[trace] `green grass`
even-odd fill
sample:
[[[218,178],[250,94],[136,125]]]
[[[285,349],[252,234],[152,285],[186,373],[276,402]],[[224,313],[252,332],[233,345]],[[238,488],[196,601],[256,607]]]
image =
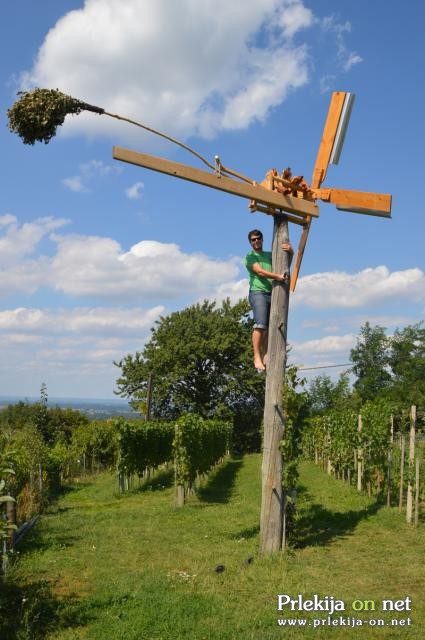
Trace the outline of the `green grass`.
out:
[[[44,638],[66,640],[77,639],[168,640],[180,638],[195,640],[271,640],[305,638],[328,640],[409,638],[420,640],[425,627],[424,588],[424,523],[416,531],[406,525],[398,510],[377,506],[375,502],[309,464],[302,464],[296,532],[292,547],[285,555],[259,556],[260,456],[255,455],[227,462],[183,509],[174,509],[170,475],[165,474],[155,479],[151,489],[135,490],[123,497],[117,496],[114,478],[105,474],[73,486],[62,497],[54,509],[42,518],[23,544],[3,586],[3,628],[0,623],[1,640]],[[315,594],[345,601],[346,611],[334,615],[357,618],[411,618],[412,627],[324,627],[278,628],[277,597],[278,593],[307,598]],[[382,599],[399,599],[412,598],[412,611],[389,614],[379,610]],[[356,599],[377,601],[375,612],[353,612],[350,605]],[[327,612],[285,613],[285,617],[327,618]],[[222,573],[215,572],[217,565],[225,565]]]

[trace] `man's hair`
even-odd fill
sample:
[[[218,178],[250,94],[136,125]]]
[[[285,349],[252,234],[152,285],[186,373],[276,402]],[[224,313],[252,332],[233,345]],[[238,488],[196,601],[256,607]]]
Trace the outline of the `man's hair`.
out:
[[[248,239],[250,243],[251,241],[251,239],[253,235],[257,235],[262,238],[263,238],[263,235],[261,231],[257,229],[253,229],[255,230],[251,230],[248,234]]]

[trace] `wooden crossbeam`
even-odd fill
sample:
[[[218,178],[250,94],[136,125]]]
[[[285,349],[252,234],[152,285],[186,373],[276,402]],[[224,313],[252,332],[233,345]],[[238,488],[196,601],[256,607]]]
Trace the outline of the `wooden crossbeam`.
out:
[[[314,202],[289,195],[285,195],[263,187],[258,184],[250,184],[221,175],[211,173],[180,163],[114,146],[113,151],[113,158],[139,166],[203,185],[270,206],[278,208],[286,212],[305,217],[319,217],[319,208]]]

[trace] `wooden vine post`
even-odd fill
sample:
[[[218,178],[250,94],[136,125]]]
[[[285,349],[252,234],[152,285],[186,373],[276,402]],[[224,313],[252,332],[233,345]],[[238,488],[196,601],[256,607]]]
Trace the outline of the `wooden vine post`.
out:
[[[264,412],[264,442],[262,472],[261,550],[266,554],[281,550],[284,539],[285,498],[282,486],[282,460],[280,445],[284,431],[283,394],[286,357],[286,340],[289,292],[295,289],[312,221],[320,215],[316,200],[331,203],[341,210],[391,218],[391,195],[321,187],[330,163],[337,164],[344,139],[354,96],[345,92],[333,92],[326,121],[314,168],[311,186],[307,185],[302,176],[293,177],[289,167],[280,176],[274,168],[267,172],[265,180],[259,183],[223,166],[217,155],[213,167],[199,155],[195,153],[212,171],[201,170],[184,164],[118,147],[113,148],[114,159],[129,163],[244,198],[249,200],[251,212],[261,212],[274,217],[273,271],[282,273],[289,271],[288,256],[280,248],[282,241],[288,240],[288,222],[303,227],[289,284],[273,284],[271,315],[269,326],[269,339]],[[182,489],[177,499],[183,500]]]
[[[404,472],[405,450],[405,436],[400,434],[400,475],[399,498],[399,511],[401,512],[403,505],[404,479]]]
[[[420,461],[419,457],[416,458],[415,475],[415,509],[414,524],[417,528],[419,521],[419,508],[420,500],[419,502],[420,484]]]
[[[364,454],[363,447],[359,446],[357,453],[357,489],[360,493],[363,488],[363,482],[364,460],[363,458]],[[358,428],[357,428],[359,435],[359,442],[361,441],[362,433],[362,417],[359,413],[358,418]]]
[[[409,448],[408,482],[407,489],[406,514],[406,520],[408,524],[412,523],[413,513],[413,472],[415,456],[416,421],[416,406],[411,406],[410,421]]]

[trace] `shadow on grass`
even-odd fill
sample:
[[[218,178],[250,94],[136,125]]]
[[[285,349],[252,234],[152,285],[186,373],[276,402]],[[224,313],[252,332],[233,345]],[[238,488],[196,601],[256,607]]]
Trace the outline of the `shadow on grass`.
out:
[[[50,584],[45,581],[38,581],[21,587],[8,581],[7,578],[0,581],[0,639],[5,640],[43,640],[49,631],[80,626],[88,623],[91,618],[79,609],[77,601],[72,598],[62,598],[58,600],[52,592]]]
[[[210,503],[228,503],[233,492],[237,474],[244,462],[240,459],[230,459],[223,464],[208,480],[205,486],[201,487],[197,492],[199,498],[201,502]]]
[[[294,529],[291,536],[292,540],[292,545],[297,548],[304,548],[310,546],[325,545],[329,544],[335,539],[343,537],[352,533],[360,521],[376,514],[381,508],[383,504],[375,503],[358,511],[349,510],[341,512],[332,511],[323,507],[323,505],[316,503],[311,503],[307,508],[302,510],[300,515],[296,520]],[[305,488],[301,486],[300,491],[304,496],[307,501],[310,497]]]
[[[174,472],[171,468],[167,470],[162,470],[154,474],[155,475],[148,479],[144,479],[139,487],[134,488],[133,491],[137,493],[144,492],[152,491],[156,491],[172,487],[174,483]]]
[[[246,539],[250,539],[256,537],[260,531],[260,525],[257,525],[240,531],[235,534],[233,534],[229,537],[232,539],[241,540]]]
[[[45,530],[39,531],[36,524],[34,528],[22,537],[17,546],[17,551],[21,553],[50,550],[54,549],[61,550],[74,545],[77,540],[79,540],[79,536],[70,534],[62,535],[57,532],[58,531],[50,532]],[[0,639],[2,638],[0,634]]]

